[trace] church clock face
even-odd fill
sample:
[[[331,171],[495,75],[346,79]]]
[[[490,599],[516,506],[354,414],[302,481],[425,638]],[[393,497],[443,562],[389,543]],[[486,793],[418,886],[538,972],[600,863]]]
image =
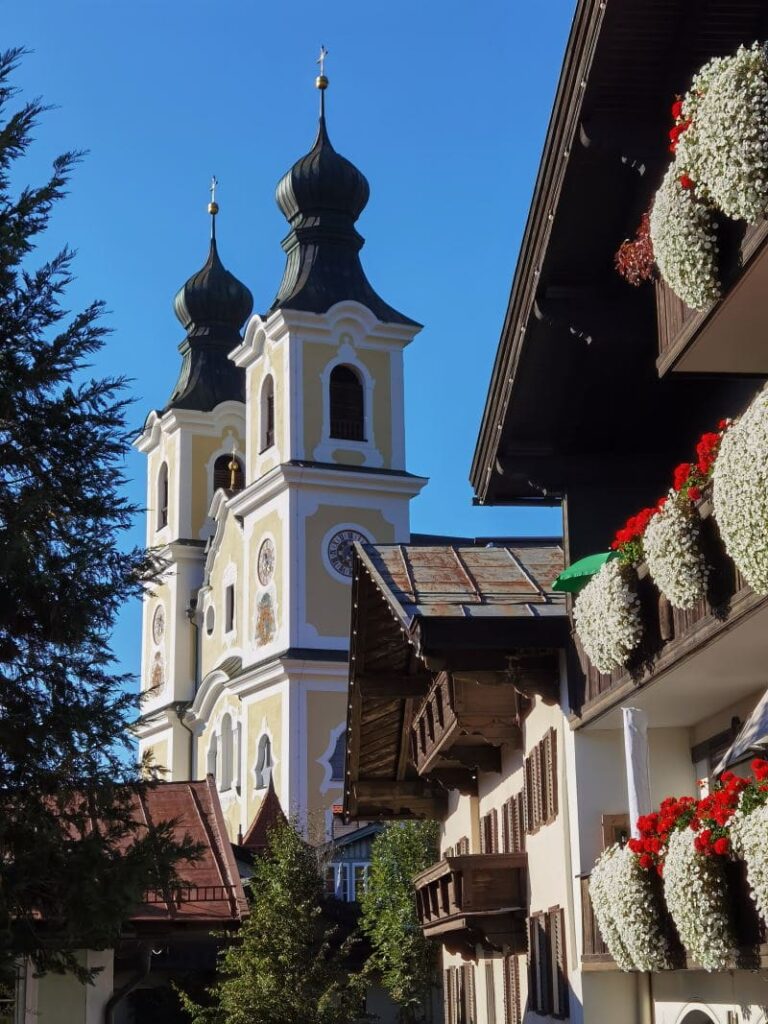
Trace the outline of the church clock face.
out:
[[[327,551],[329,562],[336,572],[345,577],[352,577],[352,545],[356,542],[366,543],[369,539],[362,533],[354,529],[344,529],[335,533],[328,542]]]
[[[275,546],[273,542],[270,538],[266,538],[260,546],[257,561],[257,574],[260,583],[264,586],[268,585],[274,575],[276,557]]]

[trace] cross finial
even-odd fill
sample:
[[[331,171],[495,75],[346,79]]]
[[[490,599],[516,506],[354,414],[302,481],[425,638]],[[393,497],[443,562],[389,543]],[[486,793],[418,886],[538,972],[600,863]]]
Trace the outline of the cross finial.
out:
[[[208,205],[208,211],[211,216],[211,237],[214,241],[216,236],[215,229],[215,220],[216,216],[219,211],[219,206],[215,198],[216,190],[218,185],[218,181],[215,175],[211,177],[211,182],[209,187],[210,191],[210,201]]]
[[[325,72],[324,68],[325,60],[328,55],[328,52],[325,47],[321,43],[320,53],[318,58],[316,62],[320,68],[320,77],[325,77]]]

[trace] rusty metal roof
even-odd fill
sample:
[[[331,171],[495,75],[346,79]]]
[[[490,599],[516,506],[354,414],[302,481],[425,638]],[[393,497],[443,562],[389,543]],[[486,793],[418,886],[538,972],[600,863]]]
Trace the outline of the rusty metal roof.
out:
[[[563,548],[558,540],[533,539],[481,546],[458,544],[356,544],[358,556],[402,623],[409,628],[416,617],[459,617],[463,618],[538,617],[565,614],[565,595],[552,592],[552,583],[564,567]]]

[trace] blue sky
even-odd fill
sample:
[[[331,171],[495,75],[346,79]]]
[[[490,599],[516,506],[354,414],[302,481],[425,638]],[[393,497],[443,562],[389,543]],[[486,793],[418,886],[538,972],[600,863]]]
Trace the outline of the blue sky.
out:
[[[102,297],[114,332],[95,366],[96,374],[123,373],[132,379],[134,425],[166,401],[178,373],[181,331],[170,306],[175,291],[206,259],[208,183],[213,172],[220,179],[218,234],[221,258],[252,290],[257,311],[270,305],[282,275],[285,222],[274,201],[275,182],[313,142],[317,113],[315,58],[322,42],[329,51],[328,125],[332,142],[370,179],[371,200],[358,225],[366,240],[362,259],[371,282],[384,299],[425,325],[405,356],[408,469],[432,479],[412,508],[412,530],[473,535],[558,532],[556,511],[472,508],[468,473],[575,0],[484,0],[391,0],[384,2],[286,0],[153,0],[32,0],[7,7],[3,20],[4,45],[24,45],[31,50],[15,80],[26,96],[40,95],[56,108],[45,115],[30,154],[19,170],[19,181],[42,181],[54,156],[66,149],[89,150],[45,240],[42,256],[68,242],[78,250],[76,283],[67,297],[72,309]],[[127,671],[138,670],[139,614],[134,606],[122,614],[114,646]],[[143,456],[133,454],[127,466],[133,501],[145,501]],[[139,521],[134,539],[141,544],[145,529]]]

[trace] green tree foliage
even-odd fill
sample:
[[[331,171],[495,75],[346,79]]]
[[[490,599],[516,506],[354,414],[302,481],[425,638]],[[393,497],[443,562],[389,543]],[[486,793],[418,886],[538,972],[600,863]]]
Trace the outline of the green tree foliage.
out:
[[[361,929],[371,942],[372,952],[367,971],[377,974],[395,1002],[400,1006],[404,1022],[422,1019],[425,1000],[429,998],[436,981],[437,956],[435,944],[424,938],[417,919],[413,877],[432,864],[437,858],[439,827],[437,822],[425,821],[388,825],[373,844],[369,884],[361,901],[362,911]]]
[[[234,941],[229,944],[220,957],[217,983],[209,989],[209,1006],[203,1007],[182,993],[182,1001],[195,1024],[346,1024],[361,1019],[362,991],[358,979],[350,975],[349,961],[350,943],[340,943],[336,929],[329,924],[323,910],[323,891],[315,851],[306,844],[292,825],[278,822],[270,831],[266,856],[256,859],[250,886],[250,913]]]
[[[0,54],[0,593],[0,964],[22,954],[32,956],[40,969],[76,969],[76,947],[105,948],[113,943],[122,921],[146,888],[162,887],[172,879],[174,859],[192,852],[188,844],[173,844],[169,825],[139,826],[132,808],[139,779],[137,768],[125,766],[124,749],[127,722],[136,716],[136,700],[127,692],[127,678],[116,673],[108,639],[118,610],[127,598],[139,595],[149,565],[145,552],[120,550],[118,543],[135,511],[122,497],[122,465],[128,444],[122,379],[87,379],[87,363],[105,342],[100,302],[71,315],[60,304],[72,276],[73,253],[66,249],[48,261],[33,266],[35,248],[79,156],[71,152],[56,159],[48,182],[15,190],[10,185],[44,107],[37,100],[9,109],[17,92],[9,82],[21,54],[16,50]]]

